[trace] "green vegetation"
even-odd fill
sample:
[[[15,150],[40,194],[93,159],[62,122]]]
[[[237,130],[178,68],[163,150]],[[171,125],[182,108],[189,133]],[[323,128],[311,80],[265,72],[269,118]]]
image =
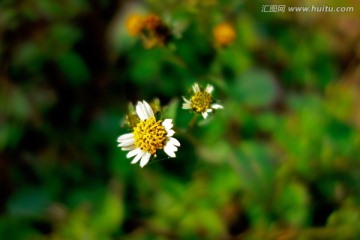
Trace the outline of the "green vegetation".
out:
[[[356,11],[345,13],[321,13],[261,12],[262,6],[282,3],[301,7],[302,1],[201,0],[88,1],[82,0],[63,1],[41,0],[1,0],[0,8],[0,239],[24,240],[189,239],[360,239],[360,95],[359,86],[360,30],[358,1],[308,1],[309,4],[354,6]],[[174,118],[175,136],[181,144],[174,159],[160,153],[143,168],[126,158],[126,152],[117,147],[117,137],[131,131],[126,124],[129,104],[142,100],[150,101],[160,100],[162,118]],[[224,108],[204,119],[197,113],[182,109],[183,97],[190,98],[194,82],[214,85],[214,96]],[[159,17],[165,27],[159,36],[146,29],[146,36],[129,36],[125,21],[130,14],[151,14]],[[220,23],[227,23],[236,33],[217,43],[213,29]]]

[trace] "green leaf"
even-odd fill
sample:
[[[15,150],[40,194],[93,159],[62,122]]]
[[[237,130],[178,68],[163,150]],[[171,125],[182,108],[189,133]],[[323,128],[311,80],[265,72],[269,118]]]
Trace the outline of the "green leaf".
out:
[[[309,221],[309,198],[308,193],[305,187],[302,183],[298,182],[289,182],[281,191],[277,199],[275,208],[280,216],[281,216],[290,224],[297,227],[305,226]]]
[[[260,69],[255,69],[250,71],[246,72],[238,77],[235,83],[231,86],[229,91],[232,95],[234,99],[245,105],[252,107],[262,107],[267,106],[273,103],[276,99],[278,92],[278,87],[272,74],[264,70]]]
[[[50,203],[50,200],[48,194],[44,189],[34,188],[29,188],[17,192],[10,200],[7,207],[9,214],[14,216],[21,217],[28,217],[41,216]]]
[[[81,56],[76,53],[72,52],[69,52],[64,54],[58,58],[58,64],[60,69],[63,73],[65,76],[67,81],[72,85],[76,87],[85,84],[90,78],[90,73],[86,65]]]
[[[124,216],[124,207],[122,197],[120,193],[119,194],[119,189],[115,189],[109,191],[104,197],[97,209],[96,212],[92,218],[91,227],[96,232],[107,236],[114,231],[119,228],[123,220]]]
[[[243,184],[251,199],[262,202],[263,197],[270,197],[272,192],[274,173],[273,167],[271,162],[272,158],[271,153],[267,147],[262,144],[256,142],[248,141],[244,141],[239,147],[236,152],[237,154],[237,159],[238,171]]]
[[[23,130],[17,124],[11,123],[5,123],[0,129],[0,150],[2,150],[9,147],[10,148],[15,148],[21,138],[23,134]]]
[[[177,99],[172,99],[169,103],[168,105],[163,108],[162,117],[163,119],[168,118],[172,119],[176,119],[177,112],[179,105],[179,100]]]

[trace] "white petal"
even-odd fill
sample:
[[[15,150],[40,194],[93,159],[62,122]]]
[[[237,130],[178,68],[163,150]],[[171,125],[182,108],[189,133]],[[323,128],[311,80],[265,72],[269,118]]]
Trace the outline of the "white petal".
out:
[[[166,147],[168,150],[168,151],[175,152],[179,149],[175,146],[169,143],[167,144],[166,144],[164,148]]]
[[[210,108],[205,110],[207,111],[205,112],[212,112],[214,110]]]
[[[130,145],[132,146],[123,147],[120,149],[126,151],[133,150],[137,147],[134,145]]]
[[[199,85],[196,83],[193,85],[193,89],[194,93],[196,93],[200,91]]]
[[[163,119],[162,126],[163,126],[167,129],[165,130],[169,130],[173,127],[172,120],[172,119],[165,119],[164,121]]]
[[[134,134],[133,136],[133,133],[126,133],[128,134],[124,134],[118,137],[117,142],[121,142],[125,140],[133,138]]]
[[[131,164],[133,164],[137,163],[140,159],[141,158],[147,153],[143,151],[140,151],[136,156],[131,162]]]
[[[144,110],[145,114],[146,112],[147,118],[154,117],[154,114],[152,109],[148,103],[144,100],[143,99],[143,104],[142,106]]]
[[[214,109],[223,109],[223,106],[219,104],[213,104],[210,106]]]
[[[210,95],[214,89],[214,87],[212,85],[208,84],[205,91],[209,93]]]
[[[139,148],[137,148],[127,153],[126,157],[129,158],[130,158],[140,153],[141,151],[141,149]]]
[[[167,130],[167,136],[170,137],[174,135],[175,131],[171,129],[169,130]]]
[[[184,104],[183,102],[182,108],[185,109],[191,109],[192,108],[191,105],[191,101],[188,100],[184,97],[182,97],[185,102]]]
[[[133,145],[134,143],[134,138],[129,138],[131,139],[127,139],[122,141],[117,145],[123,147],[127,147]]]
[[[175,154],[172,147],[174,146],[170,144],[166,144],[164,148],[165,153],[169,156],[174,158],[175,157],[177,156]]]
[[[207,118],[208,114],[207,112],[203,112],[201,113],[205,120]]]
[[[191,103],[183,103],[182,108],[183,109],[191,109],[192,107],[191,108]]]
[[[141,159],[140,166],[143,167],[148,163],[151,155],[150,153],[146,153]]]
[[[176,146],[180,146],[180,143],[176,138],[170,137],[168,143],[170,143],[172,145]]]
[[[188,100],[184,97],[182,97],[185,102],[187,103],[191,103],[192,102]]]
[[[146,117],[147,115],[146,111],[145,113],[142,107],[142,103],[140,102],[138,102],[136,106],[136,112],[138,116],[141,120],[145,120],[148,118]]]

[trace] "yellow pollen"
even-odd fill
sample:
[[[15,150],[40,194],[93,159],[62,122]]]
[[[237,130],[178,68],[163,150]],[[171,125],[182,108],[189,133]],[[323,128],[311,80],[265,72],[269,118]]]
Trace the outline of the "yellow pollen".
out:
[[[135,141],[135,146],[146,152],[150,153],[151,155],[155,154],[158,149],[162,149],[164,147],[166,139],[166,132],[165,127],[161,125],[162,121],[161,120],[157,121],[156,121],[155,117],[151,117],[143,121],[141,121],[133,128],[133,132]]]
[[[205,91],[200,91],[194,94],[191,98],[191,106],[195,111],[199,113],[203,112],[207,109],[209,109],[212,101],[212,95]]]

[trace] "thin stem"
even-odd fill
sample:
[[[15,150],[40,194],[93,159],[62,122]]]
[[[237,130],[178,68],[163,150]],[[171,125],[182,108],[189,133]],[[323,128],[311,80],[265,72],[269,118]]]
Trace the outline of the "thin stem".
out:
[[[191,130],[195,125],[199,117],[199,116],[197,113],[192,119],[189,124],[187,130],[187,132]]]

